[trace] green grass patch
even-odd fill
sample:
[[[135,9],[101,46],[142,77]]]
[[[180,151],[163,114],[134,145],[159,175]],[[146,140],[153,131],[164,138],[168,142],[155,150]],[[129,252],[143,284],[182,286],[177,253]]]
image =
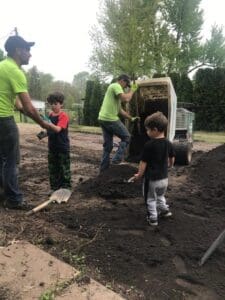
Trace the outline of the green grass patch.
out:
[[[77,125],[70,124],[70,129],[72,129],[72,131],[84,133],[97,134],[102,134],[102,131],[100,127],[89,126]]]
[[[225,132],[209,132],[199,131],[195,131],[194,134],[194,141],[197,141],[211,143],[225,143]]]

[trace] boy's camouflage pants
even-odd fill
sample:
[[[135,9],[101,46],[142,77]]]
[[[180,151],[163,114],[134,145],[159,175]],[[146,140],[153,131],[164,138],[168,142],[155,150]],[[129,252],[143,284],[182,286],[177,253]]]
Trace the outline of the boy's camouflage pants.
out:
[[[57,153],[49,152],[48,155],[48,161],[49,175],[50,185],[52,190],[56,190],[60,188],[71,188],[71,181],[70,160],[70,153]]]

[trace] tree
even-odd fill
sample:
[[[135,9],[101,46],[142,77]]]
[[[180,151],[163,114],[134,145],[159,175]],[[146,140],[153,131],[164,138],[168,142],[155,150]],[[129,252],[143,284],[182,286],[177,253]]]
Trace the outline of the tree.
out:
[[[192,82],[188,76],[186,75],[188,74],[181,74],[180,79],[178,90],[178,102],[187,103],[192,103],[193,101],[193,86]]]
[[[225,66],[225,38],[223,34],[223,29],[222,27],[217,25],[213,25],[211,29],[211,35],[210,39],[207,39],[205,43],[201,45],[202,53],[201,51],[201,56],[198,63],[187,72],[189,73],[201,67],[206,66],[214,68],[223,67]]]
[[[83,111],[83,121],[85,125],[90,125],[91,123],[91,108],[90,106],[92,93],[94,85],[94,81],[88,80],[86,84],[86,90],[84,102]]]
[[[45,101],[52,88],[53,80],[54,79],[52,75],[47,73],[39,72],[40,79],[41,91],[41,97],[40,99]]]
[[[40,78],[40,74],[36,66],[33,66],[32,68],[28,70],[27,75],[28,85],[29,87],[29,91],[31,98],[37,99],[41,99],[41,89]]]
[[[90,125],[94,126],[98,125],[98,116],[100,108],[102,103],[103,97],[101,84],[100,84],[99,80],[95,80],[94,83],[94,85],[92,87],[92,91],[90,101]]]
[[[90,61],[93,68],[98,74],[103,73],[107,75],[111,74],[115,76],[122,72],[128,73],[129,75],[136,74],[140,76],[145,75],[151,75],[154,73],[164,73],[177,72],[181,74],[188,72],[190,67],[194,66],[198,62],[201,55],[202,49],[200,42],[200,32],[203,21],[202,16],[202,10],[199,9],[200,0],[166,0],[162,1],[158,0],[103,0],[104,7],[98,20],[100,26],[93,29],[91,37],[93,42],[94,51]]]
[[[219,68],[213,69],[207,68],[205,69],[199,69],[196,73],[195,77],[194,100],[195,105],[196,109],[196,125],[197,129],[214,131],[221,130],[225,130],[225,125],[224,121],[225,117],[225,88],[224,84],[225,80],[225,68]]]
[[[0,61],[1,61],[5,58],[4,53],[0,48]]]
[[[201,54],[202,49],[200,44],[201,36],[200,38],[201,28],[203,21],[202,15],[203,11],[199,7],[201,0],[165,0],[162,2],[161,11],[164,19],[170,31],[170,35],[173,42],[172,48],[168,49],[170,51],[169,56],[170,61],[167,67],[167,73],[174,72],[183,73],[187,73],[190,67],[195,65],[198,61]]]
[[[76,90],[77,95],[77,99],[80,100],[84,98],[85,96],[86,83],[90,78],[91,77],[89,73],[85,71],[81,72],[80,72],[75,75],[74,76],[72,84]]]
[[[145,18],[148,18],[148,24],[153,16],[150,9],[146,9],[158,2],[158,0],[150,0],[146,1],[138,0],[105,0],[103,4],[103,10],[98,20],[100,26],[94,27],[91,33],[91,38],[93,42],[93,54],[90,60],[90,63],[92,67],[98,74],[103,73],[105,76],[110,75],[116,76],[120,73],[127,73],[130,75],[134,74],[143,75],[147,67],[144,60],[148,52],[147,46],[145,43],[145,35],[144,27],[147,22]]]
[[[213,25],[211,31],[211,38],[206,40],[206,42],[204,46],[205,57],[204,61],[209,64],[213,67],[224,67],[225,65],[225,38],[223,34],[223,27],[217,25]]]

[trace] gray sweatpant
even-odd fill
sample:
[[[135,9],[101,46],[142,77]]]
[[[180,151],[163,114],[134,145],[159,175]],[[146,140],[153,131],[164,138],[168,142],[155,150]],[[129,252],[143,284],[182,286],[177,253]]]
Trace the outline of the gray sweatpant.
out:
[[[160,213],[160,211],[166,211],[168,210],[168,206],[166,203],[165,194],[167,190],[168,184],[168,178],[165,178],[165,179],[153,181],[149,180],[149,182],[144,182],[143,185],[143,192],[145,199],[149,218],[153,220],[157,220],[158,216],[158,213]]]

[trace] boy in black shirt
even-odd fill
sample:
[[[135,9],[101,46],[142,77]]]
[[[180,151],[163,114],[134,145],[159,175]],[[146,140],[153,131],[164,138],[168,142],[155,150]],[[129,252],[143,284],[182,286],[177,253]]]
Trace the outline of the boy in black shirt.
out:
[[[174,151],[171,142],[165,138],[165,132],[167,128],[167,119],[162,112],[158,112],[146,117],[145,124],[148,136],[152,139],[144,145],[144,148],[139,166],[138,173],[134,175],[134,180],[138,180],[144,176],[144,180],[143,184],[144,188],[144,196],[147,208],[147,219],[150,225],[154,226],[158,226],[158,216],[168,217],[173,216],[166,203],[165,195],[168,184],[168,168],[173,166],[175,159]]]

